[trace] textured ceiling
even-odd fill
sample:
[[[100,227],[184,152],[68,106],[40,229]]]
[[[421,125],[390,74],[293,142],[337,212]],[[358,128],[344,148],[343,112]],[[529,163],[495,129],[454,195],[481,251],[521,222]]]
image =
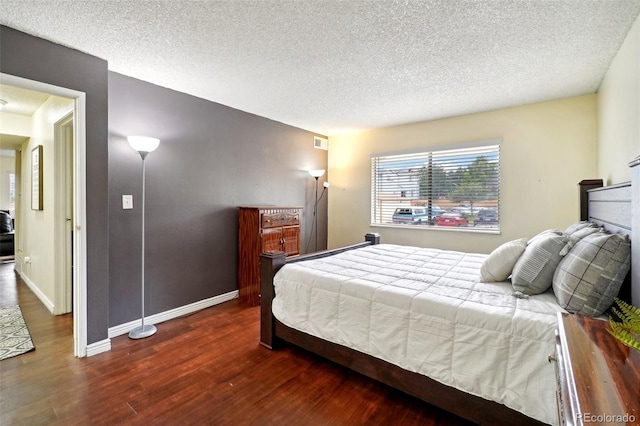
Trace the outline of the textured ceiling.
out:
[[[325,135],[446,117],[596,92],[606,70],[640,11],[640,0],[514,0],[366,1],[357,0],[241,1],[58,1],[0,0],[0,23],[106,59],[110,70]]]

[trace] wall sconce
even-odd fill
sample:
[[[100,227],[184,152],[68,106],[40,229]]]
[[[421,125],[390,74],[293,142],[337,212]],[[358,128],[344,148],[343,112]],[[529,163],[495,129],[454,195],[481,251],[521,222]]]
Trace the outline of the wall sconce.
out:
[[[142,225],[142,240],[141,263],[141,326],[137,327],[130,331],[129,338],[134,339],[140,339],[148,337],[156,333],[158,328],[151,324],[145,325],[145,234],[145,181],[146,175],[145,164],[145,160],[148,154],[156,149],[160,143],[159,139],[141,136],[130,136],[127,138],[131,147],[138,152],[142,159]]]

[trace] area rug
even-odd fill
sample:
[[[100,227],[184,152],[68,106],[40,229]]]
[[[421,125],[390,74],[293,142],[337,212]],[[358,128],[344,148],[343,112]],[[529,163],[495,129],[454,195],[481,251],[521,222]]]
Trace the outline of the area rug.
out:
[[[16,356],[34,350],[35,348],[28,329],[25,322],[20,308],[17,304],[13,306],[5,307],[0,308],[0,360]]]

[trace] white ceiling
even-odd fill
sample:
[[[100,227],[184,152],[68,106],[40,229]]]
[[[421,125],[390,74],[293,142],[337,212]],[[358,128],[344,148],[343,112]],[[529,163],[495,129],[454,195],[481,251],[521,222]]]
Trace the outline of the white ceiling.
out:
[[[50,95],[42,93],[0,84],[0,98],[8,103],[2,107],[0,114],[0,124],[2,124],[2,120],[10,120],[13,118],[7,114],[15,114],[30,117],[47,99]],[[28,140],[28,137],[21,135],[13,135],[0,132],[0,155],[5,156],[14,150],[20,149],[22,143]]]
[[[0,23],[106,59],[110,70],[325,135],[447,117],[596,92],[610,63],[640,11],[640,0],[376,0],[156,1],[50,1],[0,0]]]
[[[8,103],[2,108],[2,112],[26,116],[32,116],[39,107],[48,99],[49,95],[44,93],[34,91],[1,84],[0,85],[0,98]]]
[[[48,94],[0,84],[0,98],[8,103],[2,107],[0,114],[0,124],[2,124],[2,120],[10,120],[13,118],[6,114],[13,114],[31,117],[36,110],[42,106],[49,96]],[[23,135],[13,135],[4,133],[0,131],[0,156],[15,155],[14,150],[20,149],[22,143],[27,141],[29,138]],[[5,130],[1,125],[0,130]]]

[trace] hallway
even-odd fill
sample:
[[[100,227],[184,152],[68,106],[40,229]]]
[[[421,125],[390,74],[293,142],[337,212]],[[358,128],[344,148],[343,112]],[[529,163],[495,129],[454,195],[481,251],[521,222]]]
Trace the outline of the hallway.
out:
[[[69,355],[73,358],[73,313],[54,317],[17,274],[14,269],[14,263],[0,263],[0,306],[4,307],[19,304],[37,350],[49,351],[51,346],[56,346],[52,354],[61,355],[66,348],[70,351]]]

